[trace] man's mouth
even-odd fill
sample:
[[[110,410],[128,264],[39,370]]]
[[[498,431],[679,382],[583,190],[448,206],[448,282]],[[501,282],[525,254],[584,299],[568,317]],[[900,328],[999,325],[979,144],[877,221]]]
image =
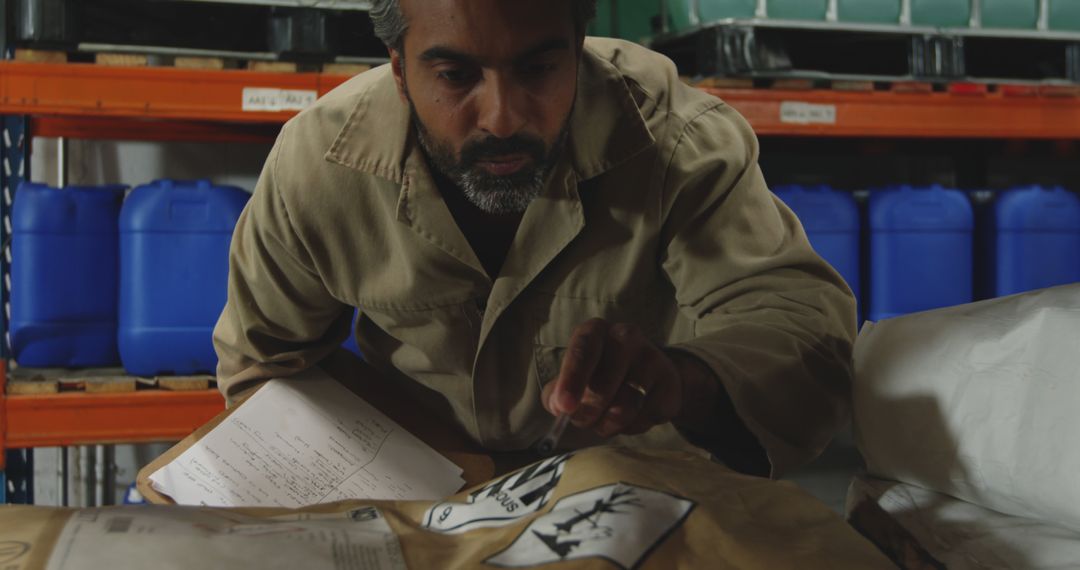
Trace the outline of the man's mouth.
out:
[[[475,163],[490,174],[496,176],[506,176],[514,174],[521,170],[528,164],[531,159],[527,154],[511,154],[513,155],[491,156],[483,157]]]

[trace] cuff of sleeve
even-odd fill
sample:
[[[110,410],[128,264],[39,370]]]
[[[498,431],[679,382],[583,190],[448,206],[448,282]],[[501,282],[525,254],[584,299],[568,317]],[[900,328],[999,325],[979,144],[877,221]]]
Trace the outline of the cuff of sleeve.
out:
[[[711,351],[692,344],[677,344],[666,348],[691,356],[712,372],[719,385],[714,406],[715,421],[709,433],[692,432],[676,425],[681,434],[690,442],[709,451],[715,458],[736,471],[776,479],[792,466],[798,464],[800,452],[778,438],[759,421],[746,401],[741,389],[743,381],[723,360],[714,356]]]

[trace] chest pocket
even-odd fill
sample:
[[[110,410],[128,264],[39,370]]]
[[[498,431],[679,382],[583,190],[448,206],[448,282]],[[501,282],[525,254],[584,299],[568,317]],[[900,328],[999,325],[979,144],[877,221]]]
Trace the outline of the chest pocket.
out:
[[[449,378],[468,379],[471,375],[480,331],[482,315],[478,298],[470,296],[452,301],[411,307],[368,305],[359,307],[362,316],[359,337],[361,343],[369,346],[374,359],[385,359],[385,363],[426,384],[437,384],[440,377],[444,381]]]

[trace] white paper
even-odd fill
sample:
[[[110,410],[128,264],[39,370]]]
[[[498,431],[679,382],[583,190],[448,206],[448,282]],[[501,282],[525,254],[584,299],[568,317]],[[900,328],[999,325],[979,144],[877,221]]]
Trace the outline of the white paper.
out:
[[[1075,532],[1054,523],[1007,515],[921,487],[877,479],[860,477],[853,484],[851,493],[859,493],[863,500],[875,502],[937,560],[946,568],[985,570],[989,568],[1005,569],[1046,570],[1076,569],[1080,558],[1080,543]]]
[[[268,518],[247,516],[236,513],[195,508],[156,506],[152,508],[134,507],[90,509],[78,512],[66,523],[49,560],[47,570],[96,570],[114,568],[257,568],[264,569],[331,568],[335,570],[404,570],[406,566],[398,539],[380,512],[373,507],[364,507],[340,514],[300,514]]]
[[[455,492],[463,486],[462,470],[333,379],[317,370],[293,379],[269,381],[223,422],[173,461],[150,476],[153,487],[182,505],[231,506],[276,506],[292,508],[350,499],[435,500]]]
[[[786,101],[781,103],[780,112],[780,119],[782,123],[801,124],[805,125],[816,124],[835,125],[837,121],[837,106],[830,104],[816,104],[801,102]]]
[[[318,97],[317,91],[311,90],[293,90],[274,88],[263,88],[245,87],[242,92],[242,112],[264,112],[301,111],[314,104]]]

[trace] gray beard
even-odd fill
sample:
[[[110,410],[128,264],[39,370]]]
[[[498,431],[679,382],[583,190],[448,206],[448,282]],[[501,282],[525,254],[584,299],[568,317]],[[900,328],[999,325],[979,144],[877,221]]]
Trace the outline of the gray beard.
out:
[[[553,165],[546,163],[532,166],[510,176],[495,176],[476,169],[466,167],[457,162],[449,149],[433,140],[420,122],[416,120],[418,140],[433,167],[460,189],[467,200],[483,212],[491,214],[514,214],[523,213],[532,201],[542,193]]]
[[[471,203],[484,212],[492,214],[512,214],[523,213],[532,201],[542,193],[551,170],[550,165],[543,165],[538,168],[531,168],[525,173],[530,175],[527,179],[519,181],[509,177],[497,177],[484,174],[471,170],[465,170],[454,182],[461,190],[463,194]]]
[[[433,139],[417,115],[410,99],[410,109],[418,140],[431,165],[451,182],[458,187],[467,200],[483,212],[491,214],[521,214],[543,192],[548,179],[564,148],[569,128],[569,115],[547,156],[536,157],[536,163],[516,173],[505,176],[491,175],[478,168],[472,168],[459,162],[453,150]]]

